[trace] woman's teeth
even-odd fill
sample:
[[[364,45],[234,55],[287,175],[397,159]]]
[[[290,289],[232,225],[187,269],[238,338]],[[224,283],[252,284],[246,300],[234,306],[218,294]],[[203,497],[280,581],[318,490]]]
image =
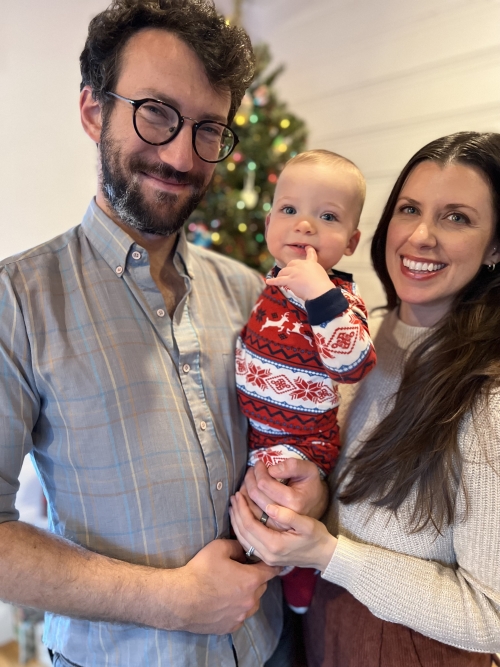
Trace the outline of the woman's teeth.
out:
[[[447,264],[439,263],[416,262],[403,257],[402,260],[404,266],[409,269],[413,271],[431,272],[440,270],[444,268]]]

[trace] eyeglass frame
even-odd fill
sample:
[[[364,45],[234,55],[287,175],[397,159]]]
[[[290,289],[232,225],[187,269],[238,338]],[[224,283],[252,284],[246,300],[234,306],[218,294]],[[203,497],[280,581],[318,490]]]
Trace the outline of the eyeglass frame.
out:
[[[145,98],[138,100],[127,98],[111,91],[105,91],[105,94],[126,102],[132,105],[134,109],[133,120],[134,129],[137,135],[141,140],[150,145],[157,146],[166,145],[175,139],[180,132],[186,119],[193,121],[192,132],[192,142],[193,148],[197,156],[205,162],[215,164],[223,161],[229,157],[239,142],[239,138],[232,128],[228,125],[214,120],[204,120],[198,121],[195,119],[187,116],[183,116],[175,107],[161,100],[153,98]],[[140,107],[147,102],[153,102],[165,106],[173,111],[179,119],[179,123],[174,133],[164,141],[157,143],[150,142],[143,138],[139,132],[136,122],[136,114]],[[204,124],[209,123],[218,125],[229,130],[232,134],[234,138],[233,146],[227,155],[217,160],[208,160],[200,155],[196,147],[196,135],[199,128]]]

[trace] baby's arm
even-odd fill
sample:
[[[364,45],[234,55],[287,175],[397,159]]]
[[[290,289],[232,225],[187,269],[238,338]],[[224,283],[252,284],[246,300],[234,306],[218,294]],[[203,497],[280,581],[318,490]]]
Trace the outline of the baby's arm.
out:
[[[323,267],[317,263],[317,256],[313,247],[307,246],[305,260],[294,260],[281,270],[278,277],[266,280],[268,284],[288,288],[297,296],[304,300],[316,347],[325,369],[335,382],[348,384],[358,382],[372,369],[376,361],[376,354],[368,331],[366,307],[360,297],[334,285]]]

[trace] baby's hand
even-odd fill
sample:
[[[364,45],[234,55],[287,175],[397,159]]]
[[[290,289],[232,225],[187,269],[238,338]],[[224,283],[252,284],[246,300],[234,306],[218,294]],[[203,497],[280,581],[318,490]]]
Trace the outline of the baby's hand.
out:
[[[284,267],[276,278],[271,278],[266,280],[267,284],[280,287],[285,286],[292,290],[298,297],[305,301],[319,297],[328,291],[334,288],[326,271],[317,261],[317,254],[315,250],[312,246],[306,246],[306,258],[293,260]]]

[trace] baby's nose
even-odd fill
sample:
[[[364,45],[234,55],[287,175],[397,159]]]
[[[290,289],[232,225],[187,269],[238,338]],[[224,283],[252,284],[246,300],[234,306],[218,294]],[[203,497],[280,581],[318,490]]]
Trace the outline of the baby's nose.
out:
[[[305,218],[303,219],[302,219],[298,222],[297,227],[300,231],[307,231],[312,232],[314,229],[314,225],[312,221],[306,218]]]

